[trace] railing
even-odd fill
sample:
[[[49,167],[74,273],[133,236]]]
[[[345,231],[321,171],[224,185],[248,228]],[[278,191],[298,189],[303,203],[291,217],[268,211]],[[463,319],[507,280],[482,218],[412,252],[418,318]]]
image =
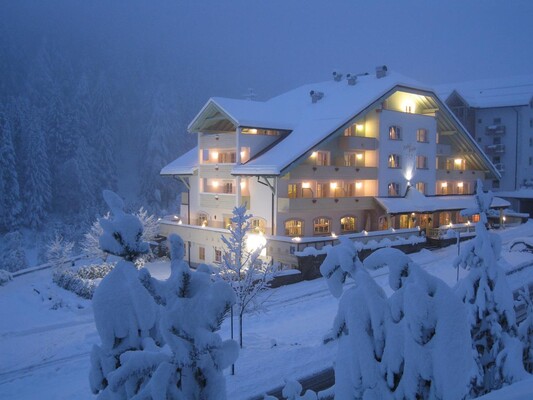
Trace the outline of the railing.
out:
[[[503,144],[494,144],[492,145],[486,145],[485,148],[485,152],[488,153],[504,153],[505,151],[505,145]]]
[[[506,133],[506,129],[505,125],[492,125],[486,127],[486,134],[489,135],[503,135]]]
[[[471,223],[467,224],[458,224],[444,225],[437,228],[427,228],[427,236],[431,238],[436,238],[440,239],[457,237],[455,236],[450,236],[449,231],[453,231],[460,234],[460,236],[468,236],[475,233],[475,223]]]

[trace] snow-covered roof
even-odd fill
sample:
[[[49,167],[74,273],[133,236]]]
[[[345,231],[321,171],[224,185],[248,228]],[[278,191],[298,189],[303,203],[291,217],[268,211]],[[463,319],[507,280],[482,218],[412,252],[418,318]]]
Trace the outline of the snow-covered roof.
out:
[[[390,214],[399,214],[415,212],[416,213],[430,213],[447,210],[462,210],[476,207],[475,195],[428,196],[426,196],[414,188],[410,187],[405,197],[375,197],[376,201]],[[498,197],[493,197],[491,205],[492,208],[505,208],[510,206],[509,202]]]
[[[488,79],[438,85],[435,88],[439,97],[446,99],[455,91],[467,102],[469,106],[477,108],[484,108],[514,106],[528,105],[533,97],[533,75],[525,75],[523,76],[508,77],[495,79]]]
[[[194,147],[194,148],[185,153],[178,158],[167,165],[160,171],[160,175],[166,176],[189,175],[193,175],[196,170],[198,166],[198,147]]]
[[[508,198],[527,199],[533,199],[533,189],[529,188],[521,188],[521,189],[514,191],[505,191],[497,192],[498,195],[502,197]]]

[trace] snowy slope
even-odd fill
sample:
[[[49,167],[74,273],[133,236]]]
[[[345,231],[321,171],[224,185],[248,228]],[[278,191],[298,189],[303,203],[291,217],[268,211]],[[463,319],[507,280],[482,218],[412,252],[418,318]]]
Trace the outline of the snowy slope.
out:
[[[0,399],[34,399],[37,393],[40,399],[93,399],[88,383],[89,355],[92,345],[100,341],[96,333],[90,303],[52,285],[49,269],[19,277],[0,289],[0,331]],[[244,349],[237,360],[235,377],[227,375],[228,399],[237,400],[252,397],[282,384],[285,377],[302,377],[331,366],[336,356],[336,343],[322,345],[322,338],[329,330],[337,310],[337,300],[332,297],[323,278],[269,291],[267,301],[269,313],[245,317]],[[410,256],[427,271],[442,278],[452,286],[456,280],[456,270],[451,266],[458,249],[454,246],[432,252],[425,250]],[[503,257],[508,267],[533,262],[533,255],[525,253],[508,253],[504,244],[518,237],[533,236],[533,222],[525,225],[500,232],[504,245]],[[533,268],[526,268],[510,277],[510,283],[515,288],[533,280]],[[155,263],[148,268],[160,279],[169,275],[168,263]],[[379,270],[373,273],[378,283],[390,294],[387,271]],[[229,337],[229,321],[225,321],[221,331],[223,338]]]

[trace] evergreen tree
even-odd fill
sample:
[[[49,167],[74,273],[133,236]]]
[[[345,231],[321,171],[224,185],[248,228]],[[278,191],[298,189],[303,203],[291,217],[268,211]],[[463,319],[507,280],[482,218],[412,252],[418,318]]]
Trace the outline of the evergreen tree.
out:
[[[0,257],[0,268],[10,272],[13,272],[27,267],[27,262],[24,251],[22,247],[22,240],[23,242],[22,234],[18,231],[14,231],[5,235],[3,239],[4,245]]]
[[[26,219],[26,223],[33,229],[41,227],[48,213],[51,199],[51,183],[48,158],[44,134],[37,116],[34,109],[28,117],[27,125],[25,129],[27,140],[25,143],[25,166],[23,196],[24,200],[24,212]]]
[[[471,272],[457,285],[456,292],[467,307],[471,334],[473,351],[476,357],[477,369],[477,378],[471,382],[471,395],[475,397],[523,378],[525,374],[522,363],[522,347],[517,338],[517,330],[512,292],[507,282],[506,274],[500,265],[501,238],[487,230],[487,218],[492,200],[492,194],[483,192],[482,183],[478,180],[476,192],[477,207],[463,212],[464,216],[479,214],[480,220],[476,225],[476,237],[468,243],[454,263],[456,267],[463,267]]]
[[[0,112],[0,230],[5,230],[9,231],[15,229],[18,225],[22,209],[22,205],[20,199],[19,186],[17,169],[15,152],[12,140],[12,134],[11,125],[5,114]]]

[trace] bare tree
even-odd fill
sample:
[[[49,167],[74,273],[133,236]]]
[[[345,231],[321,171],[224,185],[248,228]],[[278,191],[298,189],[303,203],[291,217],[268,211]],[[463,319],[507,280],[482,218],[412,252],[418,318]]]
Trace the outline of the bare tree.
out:
[[[259,257],[265,248],[266,240],[261,240],[261,236],[255,237],[251,236],[250,222],[251,214],[246,214],[246,205],[242,205],[233,209],[232,225],[229,229],[230,233],[229,238],[221,236],[226,248],[224,253],[221,274],[224,279],[230,282],[237,298],[236,304],[239,321],[239,342],[241,349],[243,345],[243,319],[245,312],[260,311],[263,307],[263,303],[258,295],[269,287],[269,283],[272,278],[273,265],[264,263]],[[260,239],[255,241],[251,238]]]

